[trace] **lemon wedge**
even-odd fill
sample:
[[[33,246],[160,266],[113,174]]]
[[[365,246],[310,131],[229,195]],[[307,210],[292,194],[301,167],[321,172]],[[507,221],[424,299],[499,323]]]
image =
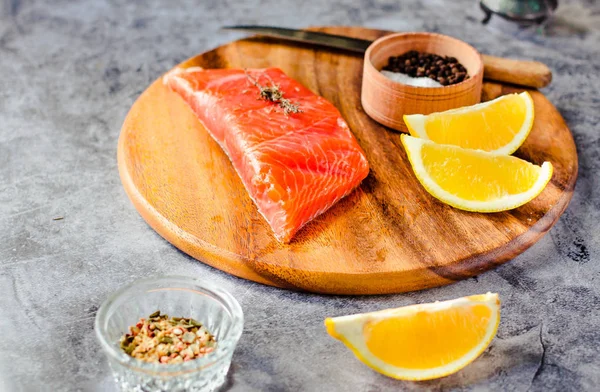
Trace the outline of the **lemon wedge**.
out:
[[[325,319],[326,330],[333,337],[343,342],[361,361],[375,370],[390,377],[405,380],[424,380],[442,377],[456,372],[475,360],[488,346],[496,334],[500,318],[500,302],[497,294],[488,294],[470,296],[442,302],[415,305],[369,313],[330,318]]]
[[[551,162],[544,162],[541,167],[515,157],[496,153],[465,149],[455,146],[439,144],[403,134],[401,139],[416,177],[428,193],[445,203],[459,209],[480,212],[497,212],[516,208],[530,201],[541,193],[551,178],[553,170]]]
[[[427,115],[415,114],[403,117],[411,135],[417,137],[443,144],[449,144],[471,149],[476,149],[503,154],[510,155],[520,147],[530,133],[534,118],[534,106],[532,98],[527,91],[519,94],[509,94],[487,102],[465,107]]]

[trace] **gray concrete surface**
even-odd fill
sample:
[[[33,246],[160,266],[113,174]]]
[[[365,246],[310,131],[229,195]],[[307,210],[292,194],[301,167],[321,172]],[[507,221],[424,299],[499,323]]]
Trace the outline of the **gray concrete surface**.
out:
[[[246,315],[246,325],[227,384],[231,391],[361,391],[424,390],[589,391],[600,389],[600,261],[600,186],[597,175],[600,164],[600,4],[592,0],[561,1],[557,17],[543,32],[518,28],[494,19],[489,27],[478,24],[481,14],[473,1],[336,0],[332,1],[251,0],[247,1],[55,1],[1,0],[0,9],[0,391],[112,391],[116,388],[92,330],[96,309],[111,292],[136,278],[172,273],[206,277],[231,291],[240,300]],[[572,203],[552,231],[525,253],[494,271],[442,288],[401,295],[350,298],[288,292],[241,280],[206,266],[179,252],[152,231],[134,210],[121,187],[117,171],[115,152],[120,126],[130,105],[147,85],[165,71],[185,58],[241,36],[217,31],[225,23],[260,23],[294,26],[341,24],[403,30],[438,31],[467,40],[485,53],[538,59],[550,65],[556,78],[544,91],[572,128],[579,152],[580,174]],[[325,317],[450,298],[489,291],[499,292],[503,300],[502,320],[496,340],[478,360],[459,373],[440,380],[420,383],[407,383],[389,379],[362,365],[338,342],[326,336],[322,322]]]

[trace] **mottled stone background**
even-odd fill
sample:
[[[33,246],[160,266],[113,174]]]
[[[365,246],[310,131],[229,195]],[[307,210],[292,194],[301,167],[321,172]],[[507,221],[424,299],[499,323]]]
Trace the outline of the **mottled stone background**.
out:
[[[115,390],[109,370],[92,331],[93,321],[98,306],[112,291],[136,278],[172,273],[204,277],[231,291],[240,301],[246,314],[246,325],[227,384],[234,391],[505,390],[509,391],[598,390],[600,383],[600,201],[598,171],[600,164],[600,4],[593,0],[562,1],[555,20],[542,31],[518,28],[495,19],[487,27],[478,23],[482,16],[474,1],[335,0],[331,1],[277,0],[144,1],[56,1],[0,0],[0,391]],[[241,36],[219,31],[219,26],[234,23],[267,23],[291,26],[341,24],[400,30],[422,30],[446,33],[468,41],[487,54],[538,59],[551,66],[555,81],[544,91],[561,112],[573,131],[579,153],[580,174],[572,203],[552,231],[525,253],[494,271],[447,287],[402,295],[357,298],[325,296],[287,292],[238,279],[204,265],[179,252],[151,230],[133,208],[121,187],[116,164],[116,145],[120,127],[128,109],[144,88],[163,72],[188,57]],[[445,379],[420,383],[405,383],[386,378],[364,366],[338,342],[326,336],[322,322],[325,317],[450,298],[489,291],[499,292],[503,300],[502,320],[497,338],[486,352],[468,368]]]

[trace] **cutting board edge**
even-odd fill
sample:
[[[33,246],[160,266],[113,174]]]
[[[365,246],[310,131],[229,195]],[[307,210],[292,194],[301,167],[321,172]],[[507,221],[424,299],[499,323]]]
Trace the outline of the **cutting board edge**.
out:
[[[126,162],[123,158],[125,146],[124,135],[126,130],[122,128],[118,143],[118,169],[126,194],[146,223],[162,237],[182,252],[206,264],[238,277],[282,289],[297,291],[308,291],[321,294],[340,295],[382,295],[417,291],[446,285],[479,275],[511,260],[528,249],[549,232],[569,204],[573,194],[576,181],[570,182],[570,189],[566,190],[561,199],[566,199],[559,209],[553,208],[541,219],[529,230],[509,242],[505,246],[442,266],[433,266],[393,272],[347,273],[316,271],[300,271],[290,267],[274,274],[270,265],[259,260],[252,260],[216,247],[205,241],[181,230],[158,212],[133,185]],[[427,282],[419,281],[419,287],[408,287],[403,277],[419,272],[431,272],[436,276]],[[299,281],[291,281],[284,277],[295,276],[298,272],[319,275],[318,282],[312,281],[307,285]],[[399,279],[398,286],[386,284],[383,288],[378,282]],[[334,288],[325,282],[344,282]],[[462,272],[455,271],[455,267],[461,266]],[[230,265],[232,261],[239,264],[234,267]],[[182,238],[188,239],[188,243],[182,242]],[[505,251],[511,247],[509,254]]]

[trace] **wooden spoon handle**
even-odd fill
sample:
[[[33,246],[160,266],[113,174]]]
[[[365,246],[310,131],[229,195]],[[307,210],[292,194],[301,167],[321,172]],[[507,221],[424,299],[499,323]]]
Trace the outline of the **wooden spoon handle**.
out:
[[[482,55],[484,66],[484,79],[510,83],[529,87],[540,88],[547,86],[552,81],[552,74],[549,68],[544,64],[540,62],[510,59],[486,55]]]

